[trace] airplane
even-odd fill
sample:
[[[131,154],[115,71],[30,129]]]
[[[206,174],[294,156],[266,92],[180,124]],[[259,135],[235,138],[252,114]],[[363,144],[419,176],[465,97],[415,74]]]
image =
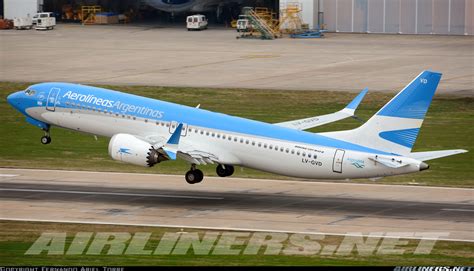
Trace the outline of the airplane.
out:
[[[144,3],[156,9],[170,13],[174,14],[195,12],[193,13],[205,12],[209,12],[213,11],[217,12],[218,18],[222,10],[222,8],[227,5],[241,5],[248,0],[144,0]]]
[[[367,121],[360,126],[352,130],[318,133],[303,131],[328,123],[355,116],[355,111],[367,92],[366,88],[352,100],[346,107],[335,113],[279,123],[269,123],[213,112],[196,107],[191,107],[102,88],[77,84],[48,82],[32,85],[25,90],[12,93],[7,97],[8,103],[25,116],[27,122],[44,130],[45,134],[41,139],[42,144],[51,143],[50,128],[54,126],[111,138],[108,147],[109,155],[116,160],[140,166],[150,167],[165,161],[182,159],[190,163],[190,170],[185,173],[185,180],[191,184],[201,183],[204,173],[196,167],[200,165],[217,164],[216,172],[219,177],[232,176],[235,165],[293,177],[312,179],[341,179],[374,178],[417,172],[428,169],[427,160],[468,152],[461,149],[418,152],[411,152],[419,131],[441,77],[441,72],[423,71]]]

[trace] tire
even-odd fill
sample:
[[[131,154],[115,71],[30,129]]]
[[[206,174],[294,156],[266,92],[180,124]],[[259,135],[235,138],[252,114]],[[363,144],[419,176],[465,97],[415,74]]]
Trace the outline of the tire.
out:
[[[41,137],[41,143],[45,145],[48,144],[52,143],[51,142],[51,137],[46,136],[42,136],[44,137]]]
[[[223,177],[227,177],[233,175],[234,171],[234,167],[230,165],[218,165],[216,168],[216,172],[218,176]]]
[[[192,184],[200,183],[203,179],[203,174],[201,170],[197,169],[196,170],[192,170],[188,171],[185,175],[185,179],[187,183]]]
[[[226,171],[227,177],[233,175],[234,171],[235,171],[233,166],[229,165],[226,165]]]
[[[194,171],[198,178],[197,177],[197,182],[194,183],[200,183],[203,179],[204,175],[202,171],[198,169],[194,170]]]
[[[227,173],[226,167],[225,169],[222,165],[219,164],[216,168],[216,174],[220,177],[224,177],[228,176]]]

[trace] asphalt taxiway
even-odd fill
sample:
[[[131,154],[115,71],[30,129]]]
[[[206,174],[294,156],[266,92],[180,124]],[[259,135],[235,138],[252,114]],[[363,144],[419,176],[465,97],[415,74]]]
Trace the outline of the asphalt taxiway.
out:
[[[75,222],[85,223],[160,226],[261,231],[320,233],[340,235],[381,232],[388,235],[400,232],[430,232],[447,233],[441,239],[474,242],[474,189],[368,184],[227,178],[206,177],[202,184],[188,185],[181,176],[148,174],[114,173],[0,168],[0,220]]]

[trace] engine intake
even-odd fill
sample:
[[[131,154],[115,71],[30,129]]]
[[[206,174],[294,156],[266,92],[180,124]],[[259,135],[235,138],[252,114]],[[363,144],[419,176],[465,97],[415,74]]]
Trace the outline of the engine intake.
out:
[[[116,160],[131,164],[148,167],[152,167],[154,165],[163,161],[168,160],[164,155],[159,152],[149,143],[129,134],[116,134],[110,139],[108,150],[111,157]]]

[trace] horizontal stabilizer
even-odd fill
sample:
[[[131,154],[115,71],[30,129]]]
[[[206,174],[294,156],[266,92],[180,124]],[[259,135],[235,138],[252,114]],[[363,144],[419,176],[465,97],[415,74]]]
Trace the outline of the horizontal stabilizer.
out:
[[[460,149],[457,149],[453,150],[445,150],[435,151],[417,152],[413,152],[407,155],[405,155],[409,157],[420,161],[426,161],[430,160],[444,157],[468,152],[467,150]]]
[[[343,109],[334,113],[329,114],[290,121],[278,123],[275,123],[275,125],[298,130],[305,130],[326,124],[334,122],[350,117],[354,117],[355,111],[361,102],[369,89],[365,88]]]

